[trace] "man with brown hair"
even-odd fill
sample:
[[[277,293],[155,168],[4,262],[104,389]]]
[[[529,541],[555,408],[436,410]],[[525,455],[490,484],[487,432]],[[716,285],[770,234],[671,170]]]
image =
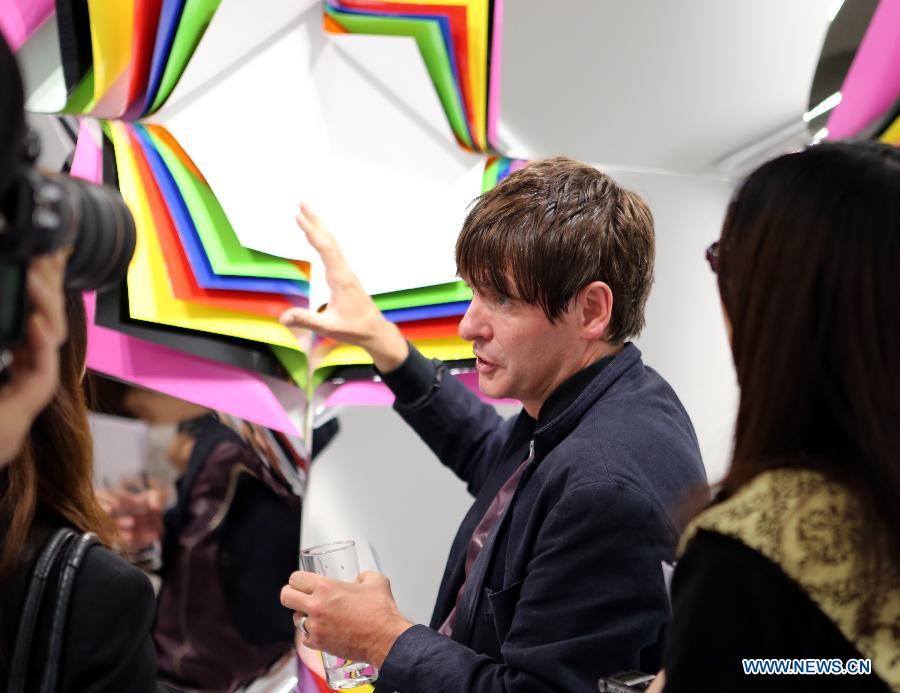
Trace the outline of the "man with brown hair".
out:
[[[643,365],[638,349],[627,341],[640,332],[653,275],[654,239],[652,215],[643,201],[594,168],[561,157],[529,164],[480,198],[469,213],[455,248],[459,274],[473,288],[473,299],[459,327],[460,336],[473,342],[481,391],[492,397],[520,399],[524,411],[507,421],[446,373],[444,365],[424,359],[378,311],[344,260],[334,240],[308,208],[302,207],[297,221],[324,261],[333,299],[323,314],[291,309],[281,320],[366,348],[396,397],[395,408],[449,468],[466,482],[475,500],[453,543],[430,627],[409,623],[397,609],[386,577],[368,572],[352,585],[297,571],[281,593],[308,645],[343,657],[371,662],[380,668],[378,690],[412,693],[431,691],[592,691],[599,677],[627,669],[657,670],[661,634],[669,609],[661,563],[672,559],[679,532],[678,505],[692,489],[706,482],[693,426],[674,392],[658,374]]]

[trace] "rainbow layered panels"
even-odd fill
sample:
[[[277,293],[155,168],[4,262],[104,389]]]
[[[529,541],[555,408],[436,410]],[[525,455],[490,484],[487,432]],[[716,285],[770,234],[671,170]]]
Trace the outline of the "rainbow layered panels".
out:
[[[326,0],[324,7],[324,24],[326,31],[336,34],[358,34],[412,37],[416,43],[447,120],[459,145],[469,151],[487,152],[496,150],[496,127],[499,114],[500,46],[502,15],[502,2],[486,0],[446,0],[439,2],[424,0],[387,1],[365,0]]]
[[[163,106],[176,86],[219,6],[220,0],[58,0],[4,0],[0,22],[0,28],[20,57],[26,80],[28,110],[42,112],[61,112],[107,118],[137,120],[153,114]]]
[[[525,167],[529,162],[528,160],[518,159],[514,159],[503,157],[489,157],[485,163],[484,175],[482,182],[482,193],[489,191],[512,173]]]
[[[290,307],[309,307],[309,263],[287,260],[241,247],[216,197],[185,149],[161,126],[108,121],[103,124],[103,136],[114,155],[115,172],[106,171],[106,180],[115,180],[136,221],[138,242],[127,280],[128,313],[132,320],[244,340],[272,348],[298,384],[306,388],[312,383],[320,383],[333,367],[366,365],[372,362],[363,350],[315,337],[304,343],[278,322],[278,317]],[[450,360],[471,358],[471,346],[457,337],[457,324],[472,295],[465,286],[457,282],[373,296],[387,318],[398,324],[404,335],[428,356]]]
[[[456,333],[472,294],[452,273],[452,244],[469,202],[525,163],[493,156],[499,72],[500,3],[486,0],[400,3],[351,0],[324,4],[326,31],[336,35],[324,43],[299,23],[225,64],[227,37],[216,27],[237,27],[247,8],[217,0],[30,1],[0,0],[4,7],[0,28],[16,49],[26,77],[28,110],[78,116],[80,124],[72,175],[117,186],[137,222],[137,248],[126,279],[118,289],[91,296],[90,366],[95,370],[290,433],[303,433],[311,419],[305,413],[325,403],[384,404],[383,386],[373,383],[371,361],[365,351],[311,334],[292,335],[277,319],[287,308],[318,308],[329,299],[320,266],[290,217],[300,199],[321,201],[324,218],[334,221],[339,239],[378,307],[426,357],[440,358],[464,369],[472,364],[471,346]],[[350,101],[329,86],[329,74],[341,89],[354,71],[353,56],[381,56],[380,70],[400,56],[409,68],[394,75],[395,90],[372,122],[336,119]],[[384,205],[406,213],[391,222],[366,210]],[[407,140],[408,122],[421,129],[417,140]],[[411,119],[408,98],[425,104]],[[323,61],[306,60],[330,43]],[[425,156],[418,148],[427,142],[437,156]],[[368,131],[390,133],[383,141],[373,139]],[[448,131],[437,133],[444,117]],[[323,31],[314,14],[313,29]]]

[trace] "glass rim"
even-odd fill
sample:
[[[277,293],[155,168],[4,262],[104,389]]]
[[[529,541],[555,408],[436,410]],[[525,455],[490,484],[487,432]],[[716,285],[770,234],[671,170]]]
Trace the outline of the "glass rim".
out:
[[[300,551],[301,556],[319,556],[337,552],[350,547],[355,547],[356,542],[353,540],[343,540],[341,541],[329,542],[305,548]]]

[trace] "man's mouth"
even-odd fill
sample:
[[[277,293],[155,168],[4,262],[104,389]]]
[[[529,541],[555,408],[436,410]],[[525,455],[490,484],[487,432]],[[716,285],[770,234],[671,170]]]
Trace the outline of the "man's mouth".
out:
[[[476,352],[476,368],[479,373],[489,373],[495,370],[499,367],[496,363],[487,359]]]

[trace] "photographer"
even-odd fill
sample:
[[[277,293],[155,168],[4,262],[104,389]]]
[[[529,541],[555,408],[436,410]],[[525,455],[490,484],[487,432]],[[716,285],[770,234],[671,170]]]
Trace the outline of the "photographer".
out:
[[[116,534],[110,519],[94,498],[92,483],[92,447],[81,383],[86,346],[86,322],[80,294],[71,293],[66,302],[70,333],[60,355],[60,385],[49,405],[37,417],[21,451],[0,474],[0,509],[2,545],[0,552],[0,682],[4,690],[14,690],[10,676],[15,649],[20,646],[20,621],[37,557],[55,531],[62,526],[96,534],[104,545],[87,551],[77,575],[66,626],[61,661],[47,662],[56,595],[61,589],[61,565],[51,571],[33,637],[25,677],[25,690],[36,690],[46,666],[58,666],[60,691],[155,691],[155,657],[150,632],[155,610],[154,592],[146,576],[107,548]]]
[[[0,287],[0,348],[3,382],[0,397],[2,440],[0,479],[0,687],[7,691],[152,691],[157,686],[151,630],[155,605],[152,587],[145,575],[109,550],[116,530],[94,497],[92,482],[92,445],[82,384],[87,344],[87,323],[81,292],[114,282],[124,273],[134,248],[134,224],[117,192],[62,177],[47,176],[34,169],[35,141],[25,147],[22,83],[7,44],[0,38]]]

